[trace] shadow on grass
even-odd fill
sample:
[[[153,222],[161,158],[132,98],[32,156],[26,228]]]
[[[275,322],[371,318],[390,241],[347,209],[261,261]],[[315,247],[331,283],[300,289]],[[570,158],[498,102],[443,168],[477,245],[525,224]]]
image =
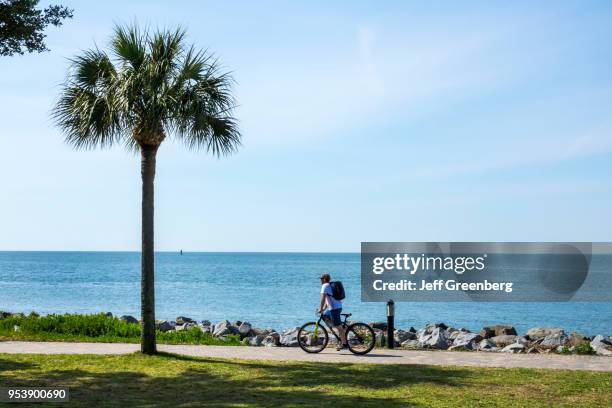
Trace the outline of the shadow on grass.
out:
[[[450,386],[462,386],[462,379],[468,372],[458,368],[439,368],[430,366],[388,365],[319,364],[298,362],[288,363],[268,363],[200,358],[162,353],[155,357],[148,357],[137,354],[129,356],[135,359],[134,370],[118,369],[57,369],[37,373],[27,378],[18,376],[5,378],[7,386],[68,386],[70,390],[70,400],[80,405],[131,406],[165,405],[170,406],[190,405],[199,406],[259,405],[272,406],[280,405],[339,406],[411,406],[410,399],[394,389],[405,385]],[[14,370],[28,369],[17,364],[11,367],[8,360],[0,358],[0,368],[4,363]],[[372,396],[374,391],[389,390],[384,395]],[[147,374],[148,370],[158,370],[153,375]]]

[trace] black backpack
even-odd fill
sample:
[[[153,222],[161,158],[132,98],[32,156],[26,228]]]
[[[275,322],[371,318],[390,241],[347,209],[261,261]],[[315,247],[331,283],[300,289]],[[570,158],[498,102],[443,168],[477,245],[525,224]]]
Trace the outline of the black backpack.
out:
[[[330,284],[332,291],[332,296],[337,300],[343,300],[345,297],[345,291],[342,282],[338,281],[331,281]]]

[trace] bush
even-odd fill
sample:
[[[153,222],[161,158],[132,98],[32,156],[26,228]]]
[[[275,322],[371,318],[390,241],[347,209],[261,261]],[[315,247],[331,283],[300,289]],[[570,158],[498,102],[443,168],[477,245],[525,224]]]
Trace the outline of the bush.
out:
[[[591,346],[589,342],[583,342],[575,346],[575,349],[574,349],[577,354],[581,354],[586,355],[595,354],[595,351]]]
[[[141,332],[140,325],[136,323],[130,323],[102,314],[83,315],[77,314],[49,315],[41,317],[34,313],[28,316],[20,315],[13,315],[0,320],[0,335],[13,337],[17,335],[24,339],[49,340],[90,340],[122,342],[138,342]],[[205,333],[196,326],[186,330],[162,332],[157,329],[156,333],[157,339],[160,343],[191,344],[240,345],[240,339],[238,335],[216,338],[209,333]],[[14,326],[20,326],[19,334],[14,331]]]
[[[120,320],[108,317],[103,314],[81,315],[77,314],[49,315],[41,317],[31,313],[29,316],[13,316],[0,320],[0,331],[12,330],[14,325],[20,326],[20,331],[24,333],[36,334],[37,333],[48,333],[78,335],[89,337],[99,337],[103,336],[122,337],[136,337],[140,336],[140,327],[136,324],[130,324]]]

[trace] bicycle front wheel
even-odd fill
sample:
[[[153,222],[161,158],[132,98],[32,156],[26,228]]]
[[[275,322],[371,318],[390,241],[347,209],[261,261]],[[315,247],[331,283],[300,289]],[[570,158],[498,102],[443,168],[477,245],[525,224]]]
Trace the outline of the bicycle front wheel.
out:
[[[329,338],[328,334],[324,326],[315,322],[310,322],[303,325],[298,332],[298,343],[300,347],[303,350],[308,353],[317,353],[322,351],[327,346]]]
[[[373,330],[369,325],[362,323],[353,323],[347,329],[347,340],[349,349],[353,354],[362,355],[366,354],[372,350],[375,344],[375,334]]]

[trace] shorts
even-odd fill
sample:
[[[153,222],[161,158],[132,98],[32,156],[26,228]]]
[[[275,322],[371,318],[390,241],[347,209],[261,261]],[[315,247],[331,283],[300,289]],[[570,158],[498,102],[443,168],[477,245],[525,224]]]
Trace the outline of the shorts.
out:
[[[331,319],[334,327],[336,326],[340,326],[342,323],[341,318],[341,314],[342,308],[337,308],[339,309],[327,310],[323,313],[324,316],[332,318]]]

